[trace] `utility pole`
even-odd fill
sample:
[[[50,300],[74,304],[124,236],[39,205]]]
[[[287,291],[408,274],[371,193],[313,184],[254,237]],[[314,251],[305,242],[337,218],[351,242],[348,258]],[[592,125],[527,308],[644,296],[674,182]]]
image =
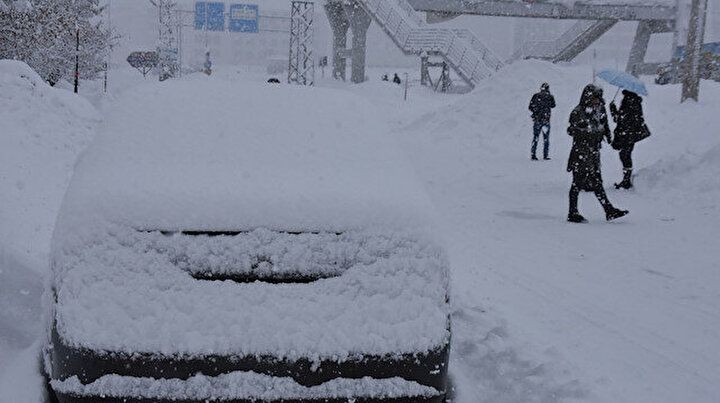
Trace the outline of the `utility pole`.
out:
[[[149,0],[150,3],[157,8],[158,14],[158,46],[159,68],[160,72],[159,77],[159,81],[174,77],[180,68],[178,56],[179,48],[178,39],[175,30],[178,26],[178,21],[174,21],[175,18],[180,18],[176,8],[177,4],[175,0]]]
[[[407,101],[408,94],[409,78],[409,74],[407,73],[405,73],[405,78],[404,97],[404,101]]]
[[[78,93],[79,79],[80,72],[79,71],[79,55],[80,41],[79,37],[80,29],[76,27],[76,38],[75,61],[74,84],[74,93]]]
[[[685,50],[685,58],[681,67],[683,71],[683,82],[681,102],[691,99],[697,102],[699,98],[700,74],[701,67],[700,62],[704,37],[708,0],[692,0],[686,47]]]
[[[107,94],[108,80],[108,68],[111,63],[112,59],[112,45],[106,56],[106,60],[104,64],[104,69],[103,92]],[[107,18],[108,32],[108,36],[110,36],[112,31],[112,23],[111,10],[112,6],[109,0],[107,6]]]

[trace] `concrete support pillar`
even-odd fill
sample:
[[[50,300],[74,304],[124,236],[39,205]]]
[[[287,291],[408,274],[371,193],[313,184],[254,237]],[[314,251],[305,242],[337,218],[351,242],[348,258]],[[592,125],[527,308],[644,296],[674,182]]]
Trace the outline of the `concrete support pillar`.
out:
[[[445,92],[449,91],[452,85],[452,82],[450,78],[450,68],[447,63],[443,62],[442,64],[441,81],[441,92]]]
[[[626,69],[627,72],[637,77],[640,73],[641,67],[644,63],[650,38],[653,32],[652,25],[650,21],[640,21],[638,24],[634,40],[631,49]]]
[[[700,65],[701,52],[704,39],[705,28],[708,0],[692,0],[691,7],[691,12],[687,38],[687,43],[685,51],[685,58],[681,67],[683,72],[683,84],[681,102],[691,99],[698,101],[699,97],[700,73],[701,66]]]
[[[351,70],[351,81],[354,83],[361,83],[365,81],[366,54],[367,46],[367,32],[372,20],[370,15],[356,2],[348,7],[348,17],[350,21],[350,25],[352,32],[352,48],[351,55],[352,59]]]
[[[429,71],[429,57],[426,55],[422,55],[421,58],[421,85],[425,86],[429,86],[433,84],[431,84],[431,79]]]
[[[332,78],[346,80],[346,62],[347,34],[350,25],[342,3],[333,1],[328,1],[325,5],[325,10],[332,30],[333,38],[332,69]]]

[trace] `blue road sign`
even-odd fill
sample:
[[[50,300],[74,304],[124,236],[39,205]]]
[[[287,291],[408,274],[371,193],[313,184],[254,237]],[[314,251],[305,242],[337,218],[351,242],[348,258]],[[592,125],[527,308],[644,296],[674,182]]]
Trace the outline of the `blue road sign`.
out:
[[[229,10],[229,30],[233,32],[256,33],[258,32],[258,21],[259,9],[257,4],[231,4]]]
[[[221,2],[213,2],[197,1],[195,4],[195,29],[201,30],[204,29],[211,31],[224,31],[225,27],[225,4]]]

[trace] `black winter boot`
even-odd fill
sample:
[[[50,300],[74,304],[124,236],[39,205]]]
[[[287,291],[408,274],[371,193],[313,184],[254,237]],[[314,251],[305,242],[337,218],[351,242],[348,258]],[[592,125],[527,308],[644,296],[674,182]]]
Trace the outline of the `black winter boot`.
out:
[[[611,207],[606,210],[606,220],[609,221],[616,220],[614,219],[620,218],[628,214],[630,212],[627,210],[621,210],[614,207]]]
[[[615,186],[616,189],[630,189],[633,187],[632,180],[632,169],[624,169],[624,175],[623,179],[620,183],[616,183]]]
[[[568,214],[568,216],[567,221],[573,223],[587,223],[588,221],[581,215],[577,212],[572,212]]]

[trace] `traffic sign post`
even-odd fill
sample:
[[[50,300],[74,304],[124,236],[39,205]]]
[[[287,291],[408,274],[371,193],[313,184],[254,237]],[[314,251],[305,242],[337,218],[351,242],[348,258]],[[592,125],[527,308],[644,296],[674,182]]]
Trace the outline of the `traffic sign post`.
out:
[[[195,21],[194,25],[196,30],[219,31],[225,31],[225,4],[221,2],[213,2],[197,1],[195,4]]]
[[[143,74],[144,78],[148,72],[158,65],[159,61],[159,57],[157,52],[143,52],[139,51],[137,52],[133,52],[128,56],[127,60],[130,65],[135,68]]]
[[[232,4],[229,9],[229,18],[228,27],[231,32],[252,33],[259,33],[259,28],[258,20],[259,18],[259,9],[258,5],[252,4]]]

